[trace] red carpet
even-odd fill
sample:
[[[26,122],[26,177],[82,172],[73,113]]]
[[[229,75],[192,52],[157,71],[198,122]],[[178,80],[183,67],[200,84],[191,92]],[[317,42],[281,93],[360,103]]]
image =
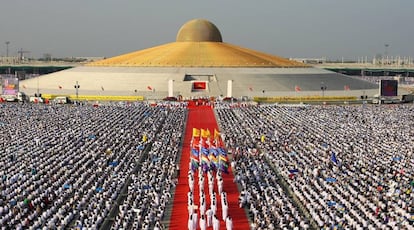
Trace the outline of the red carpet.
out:
[[[180,165],[180,175],[178,179],[178,184],[176,188],[172,212],[169,227],[171,229],[183,230],[188,229],[188,218],[187,195],[189,190],[188,179],[188,174],[190,158],[190,144],[192,136],[192,128],[199,128],[208,129],[212,131],[215,129],[219,130],[217,124],[213,110],[210,106],[195,106],[190,103],[187,124],[184,140],[183,149]],[[237,186],[233,181],[233,175],[231,167],[229,169],[229,174],[223,174],[224,190],[227,194],[229,209],[228,213],[231,217],[233,221],[233,229],[249,229],[248,221],[244,209],[239,208],[238,203],[238,197],[239,195]],[[199,205],[198,183],[198,172],[195,173],[194,200],[196,205]],[[221,210],[220,195],[217,198],[217,216],[221,217]],[[225,220],[223,222],[220,217],[220,228],[221,230],[226,229]],[[207,208],[210,206],[210,198],[206,191]],[[217,184],[215,184],[214,190],[218,193],[217,188]],[[208,191],[206,182],[206,184],[205,190]],[[206,229],[213,229],[211,226]],[[196,229],[199,229],[198,224]]]

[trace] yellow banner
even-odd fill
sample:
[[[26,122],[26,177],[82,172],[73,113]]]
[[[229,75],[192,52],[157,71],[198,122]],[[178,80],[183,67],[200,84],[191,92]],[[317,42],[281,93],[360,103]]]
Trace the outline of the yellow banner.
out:
[[[42,94],[42,97],[46,99],[52,99],[59,96],[65,96],[69,97],[70,100],[91,101],[142,101],[144,100],[144,96],[120,96],[110,95],[106,96],[102,95],[77,95],[79,96],[73,95],[60,95],[46,94]]]
[[[195,137],[200,137],[200,129],[194,128],[193,127],[193,132],[192,136]]]

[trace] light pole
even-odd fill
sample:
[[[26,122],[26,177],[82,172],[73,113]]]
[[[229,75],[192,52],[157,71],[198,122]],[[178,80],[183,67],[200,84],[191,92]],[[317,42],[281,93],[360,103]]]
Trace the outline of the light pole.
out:
[[[384,56],[384,63],[386,60],[386,64],[388,64],[388,50],[389,44],[387,43],[383,45],[385,46]]]
[[[5,42],[6,46],[6,57],[10,56],[9,55],[9,47],[10,41],[7,41]]]
[[[76,81],[76,84],[74,86],[76,93],[76,97],[78,101],[78,91],[80,87],[80,84],[79,86],[78,81]]]
[[[321,82],[321,85],[322,97],[324,97],[324,93],[327,89],[327,86],[323,83],[325,82]]]
[[[384,56],[387,56],[388,54],[388,50],[389,44],[385,43],[387,44],[384,44],[385,48]]]

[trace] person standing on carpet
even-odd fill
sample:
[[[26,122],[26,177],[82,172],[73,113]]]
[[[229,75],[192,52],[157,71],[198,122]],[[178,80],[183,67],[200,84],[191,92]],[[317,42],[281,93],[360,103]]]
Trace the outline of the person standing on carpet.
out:
[[[220,226],[220,222],[216,215],[214,215],[213,218],[213,230],[219,230]]]
[[[193,219],[191,218],[193,218],[192,214],[189,215],[188,224],[188,230],[195,230],[194,227]]]
[[[209,209],[206,211],[207,221],[207,227],[211,227],[212,226],[212,222],[213,212],[211,209]]]
[[[205,215],[201,215],[200,222],[199,221],[200,229],[202,230],[206,230],[206,220]]]
[[[203,197],[201,202],[200,209],[200,214],[203,215],[205,214],[206,209],[206,205],[205,198]]]
[[[194,211],[193,215],[192,213],[193,228],[195,230],[197,229],[198,223],[198,215],[196,211]]]
[[[227,216],[226,221],[225,219],[226,226],[226,230],[232,230],[233,228],[233,224],[232,220],[230,216]]]
[[[228,215],[228,205],[227,201],[224,201],[222,207],[222,217],[223,221],[225,221]]]

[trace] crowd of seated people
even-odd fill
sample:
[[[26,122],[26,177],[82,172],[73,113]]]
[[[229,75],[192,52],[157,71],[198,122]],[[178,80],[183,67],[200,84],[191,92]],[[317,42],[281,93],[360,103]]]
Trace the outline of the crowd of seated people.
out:
[[[235,176],[235,180],[241,187],[239,202],[240,208],[247,208],[252,219],[251,228],[256,229],[308,229],[310,226],[309,221],[298,210],[293,203],[291,199],[282,189],[278,182],[278,180],[271,167],[255,150],[255,138],[247,133],[255,126],[250,119],[240,120],[240,116],[239,111],[235,110],[234,114],[230,108],[222,108],[216,110],[217,115],[225,140],[227,146],[232,152],[232,166]]]
[[[171,201],[173,190],[176,184],[177,162],[181,145],[181,138],[184,131],[185,123],[185,108],[171,108],[168,112],[168,116],[159,132],[156,136],[153,141],[152,147],[146,158],[141,160],[141,165],[139,170],[133,174],[132,181],[128,188],[128,192],[125,201],[120,205],[118,214],[112,229],[164,229],[162,222],[167,205]]]
[[[82,106],[70,106],[30,104],[1,104],[0,117],[1,135],[0,142],[0,190],[0,226],[6,228],[25,229],[63,229],[72,227],[96,229],[100,227],[115,203],[128,177],[133,174],[136,167],[136,162],[140,162],[146,144],[154,140],[157,133],[165,123],[163,122],[169,115],[165,107],[161,106],[152,107],[146,104],[113,105],[93,107],[88,105]],[[159,178],[150,178],[150,180],[159,180]],[[154,163],[148,162],[144,164],[150,165]],[[180,121],[185,120],[179,116]],[[170,173],[168,169],[165,173]]]
[[[278,173],[284,178],[320,228],[328,228],[337,227],[357,229],[383,229],[392,228],[409,229],[413,227],[414,204],[413,149],[414,134],[413,123],[414,107],[410,105],[386,106],[362,106],[255,106],[231,109],[227,108],[216,109],[229,148],[239,149],[249,146],[248,154],[236,157],[236,180],[247,177],[248,182],[240,181],[241,185],[259,183],[259,175],[271,165],[274,170],[264,174],[268,180]],[[251,195],[259,188],[249,186],[247,194],[255,203],[268,204],[263,193],[258,196]],[[250,136],[258,148],[262,158],[254,157],[253,144],[247,143],[243,136]],[[254,209],[263,216],[268,215],[267,209],[262,206]],[[274,197],[270,200],[284,199],[282,195]],[[244,168],[254,171],[248,174]]]
[[[233,107],[225,104],[216,107],[216,113],[226,147],[232,154],[232,165],[236,181],[240,187],[240,206],[246,208],[251,216],[253,229],[307,229],[314,221],[320,228],[385,229],[390,228],[409,229],[414,227],[414,163],[413,152],[414,126],[413,122],[414,109],[413,105],[351,106],[251,106]],[[1,104],[0,117],[0,226],[7,229],[52,229],[79,228],[96,229],[101,227],[116,204],[123,188],[128,185],[126,199],[119,207],[113,228],[161,229],[165,210],[176,182],[174,178],[185,119],[185,104],[153,105],[143,103],[107,105],[94,107],[86,105],[73,106],[30,104],[12,104]],[[312,219],[308,219],[281,185],[281,178],[286,182]],[[147,146],[152,148],[144,154]]]

